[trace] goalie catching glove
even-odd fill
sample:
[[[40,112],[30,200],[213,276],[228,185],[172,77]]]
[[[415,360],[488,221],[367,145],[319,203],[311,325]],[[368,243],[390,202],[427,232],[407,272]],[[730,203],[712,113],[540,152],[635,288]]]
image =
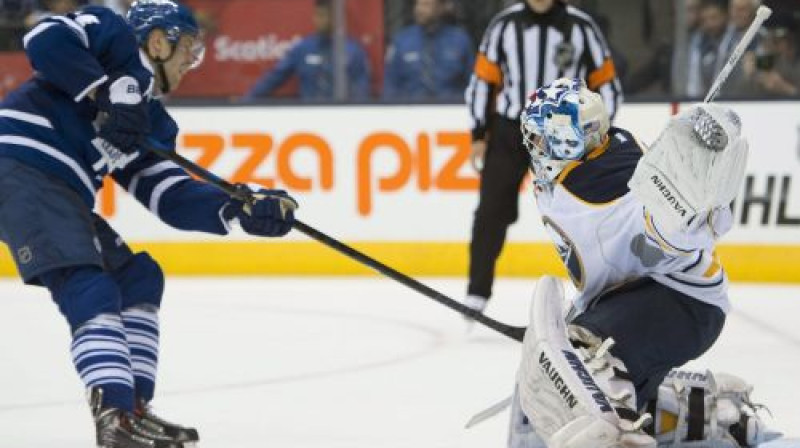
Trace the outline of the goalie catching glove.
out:
[[[742,137],[739,117],[731,109],[715,104],[699,104],[692,107],[672,119],[656,141],[641,159],[629,183],[630,190],[667,231],[684,230],[697,216],[705,216],[719,208],[728,206],[734,199],[738,192],[744,176],[748,152],[747,141]]]
[[[245,185],[237,184],[237,189],[242,189],[250,193],[252,200],[246,202],[233,197],[222,209],[222,216],[226,222],[231,223],[237,222],[243,230],[251,235],[273,237],[279,237],[288,233],[291,229],[294,222],[294,212],[298,207],[298,203],[284,190],[263,189],[259,188],[253,191]]]

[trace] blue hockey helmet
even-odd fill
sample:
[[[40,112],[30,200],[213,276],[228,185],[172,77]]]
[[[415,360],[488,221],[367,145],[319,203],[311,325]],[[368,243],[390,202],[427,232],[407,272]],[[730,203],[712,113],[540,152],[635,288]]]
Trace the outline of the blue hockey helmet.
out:
[[[581,78],[562,78],[536,90],[529,100],[521,116],[521,129],[524,143],[530,155],[532,168],[538,184],[550,184],[571,161],[580,160],[590,151],[601,144],[609,129],[609,117],[604,103],[600,95],[589,90]]]
[[[167,38],[174,48],[182,35],[190,35],[198,38],[191,52],[195,55],[196,61],[193,67],[197,66],[202,60],[205,49],[200,34],[200,28],[191,10],[186,6],[172,0],[138,0],[131,5],[127,15],[127,20],[133,29],[139,43],[143,45],[153,29],[160,29],[164,31]]]

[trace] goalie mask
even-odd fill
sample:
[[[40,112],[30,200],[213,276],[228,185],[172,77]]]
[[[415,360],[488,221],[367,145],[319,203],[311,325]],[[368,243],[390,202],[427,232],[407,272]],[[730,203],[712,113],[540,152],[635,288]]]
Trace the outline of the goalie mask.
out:
[[[589,90],[582,79],[561,78],[546,86],[537,89],[531,97],[521,116],[521,129],[525,146],[529,153],[536,185],[544,187],[551,185],[553,181],[569,162],[577,160],[582,160],[588,152],[602,143],[609,129],[609,117],[602,99],[600,95]]]

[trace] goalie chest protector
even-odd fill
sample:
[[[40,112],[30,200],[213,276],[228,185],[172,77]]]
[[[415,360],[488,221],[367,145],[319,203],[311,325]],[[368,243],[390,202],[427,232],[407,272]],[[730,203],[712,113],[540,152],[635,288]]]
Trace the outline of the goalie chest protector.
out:
[[[714,236],[705,225],[677,237],[661,235],[651,216],[630,192],[627,185],[644,150],[643,146],[631,133],[619,128],[612,128],[606,143],[590,152],[584,161],[576,161],[566,166],[556,179],[551,191],[536,191],[536,200],[546,229],[577,290],[574,306],[583,311],[591,300],[604,292],[647,275],[659,282],[701,301],[715,305],[727,311],[728,307],[726,275],[714,253]]]

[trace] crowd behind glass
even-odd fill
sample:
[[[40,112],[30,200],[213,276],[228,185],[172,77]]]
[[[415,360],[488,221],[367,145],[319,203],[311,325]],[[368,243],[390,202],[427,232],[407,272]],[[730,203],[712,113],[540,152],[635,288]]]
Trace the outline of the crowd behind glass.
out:
[[[756,10],[763,2],[776,12],[762,29],[726,85],[724,96],[735,99],[778,99],[797,98],[800,94],[800,38],[797,30],[800,23],[800,2],[786,0],[670,0],[567,0],[572,4],[590,13],[609,41],[616,69],[622,82],[626,101],[657,101],[701,98],[752,20]],[[493,15],[518,0],[384,0],[386,50],[384,66],[377,70],[371,64],[356,40],[350,39],[344,48],[348,58],[347,76],[352,83],[347,100],[354,102],[461,102],[483,31]],[[0,51],[21,51],[23,34],[42,18],[52,14],[63,14],[90,2],[105,4],[123,15],[132,0],[0,0]],[[271,73],[267,73],[240,98],[223,100],[238,102],[267,102],[274,99],[270,92],[288,78],[296,75],[301,80],[297,99],[325,102],[327,93],[322,77],[307,77],[292,58],[300,57],[303,51],[316,51],[310,35],[289,52]],[[310,18],[318,35],[337,26],[328,10],[336,0],[316,0],[315,12]],[[378,93],[365,87],[375,73],[382,73]],[[404,63],[417,58],[415,71],[403,71]],[[206,17],[207,25],[213,27],[213,17]]]

